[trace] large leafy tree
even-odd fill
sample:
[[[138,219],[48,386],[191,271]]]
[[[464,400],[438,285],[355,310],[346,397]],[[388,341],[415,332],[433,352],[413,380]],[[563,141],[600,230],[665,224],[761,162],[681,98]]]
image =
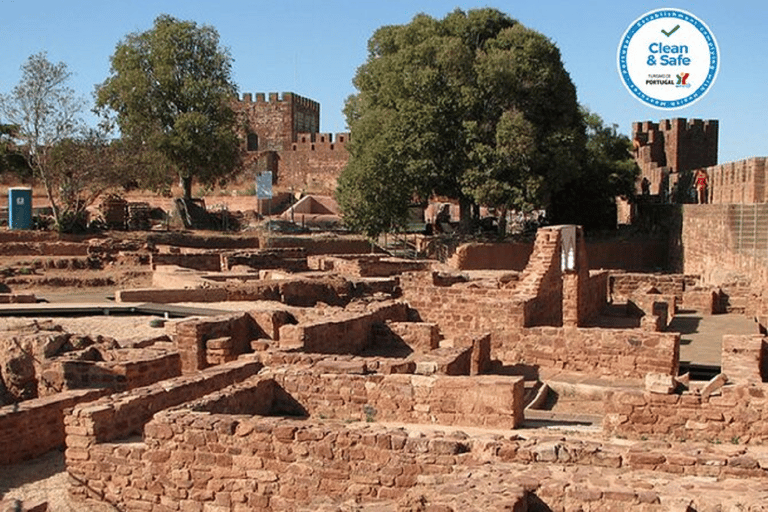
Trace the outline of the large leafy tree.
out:
[[[68,85],[71,73],[63,62],[53,63],[48,60],[46,53],[42,52],[30,56],[21,69],[22,77],[10,94],[0,96],[0,109],[6,118],[14,127],[8,134],[15,140],[35,178],[43,185],[57,224],[61,223],[62,217],[57,175],[58,171],[51,157],[51,151],[65,140],[79,137],[84,127],[82,116],[85,104]]]
[[[220,45],[217,31],[209,26],[178,20],[168,15],[162,15],[155,19],[153,29],[128,35],[119,43],[111,60],[111,74],[97,89],[97,107],[110,109],[125,141],[142,152],[153,151],[158,157],[155,168],[149,169],[147,176],[156,178],[160,169],[167,184],[175,176],[181,177],[185,198],[191,198],[192,178],[206,184],[213,183],[234,171],[239,164],[240,146],[236,130],[236,117],[231,107],[231,100],[237,91],[231,79],[232,59],[228,50]]]
[[[404,224],[410,201],[425,200],[435,194],[460,200],[463,220],[467,219],[471,204],[523,209],[546,205],[554,193],[582,170],[585,136],[574,87],[561,62],[559,51],[550,40],[492,8],[467,11],[456,10],[441,20],[418,14],[408,25],[381,27],[369,41],[367,61],[359,68],[353,82],[359,92],[348,99],[345,112],[351,132],[350,160],[340,177],[337,195],[347,223],[372,235]]]
[[[632,200],[639,173],[639,169],[631,153],[632,144],[628,136],[619,133],[615,124],[607,125],[599,115],[584,108],[582,112],[587,134],[586,154],[583,171],[578,178],[568,181],[564,187],[555,194],[549,208],[548,216],[553,223],[565,223],[578,224],[590,229],[608,229],[615,228],[617,218],[615,198],[620,197]]]

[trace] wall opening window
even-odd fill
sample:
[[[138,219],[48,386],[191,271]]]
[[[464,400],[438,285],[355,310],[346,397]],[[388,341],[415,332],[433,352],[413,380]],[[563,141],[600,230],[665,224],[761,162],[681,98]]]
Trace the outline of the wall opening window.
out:
[[[258,151],[258,135],[253,133],[249,133],[247,136],[247,151]]]

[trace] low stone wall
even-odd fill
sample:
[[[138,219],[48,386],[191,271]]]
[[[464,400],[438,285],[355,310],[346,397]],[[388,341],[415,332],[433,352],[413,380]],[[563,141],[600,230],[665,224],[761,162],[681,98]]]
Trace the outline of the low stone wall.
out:
[[[460,285],[446,286],[439,286],[435,284],[440,277],[432,273],[411,273],[402,275],[400,279],[404,299],[418,314],[421,321],[438,324],[442,332],[454,334],[512,329],[524,326],[526,321],[526,307],[525,302],[514,289],[502,288],[469,287]]]
[[[206,354],[208,340],[229,337],[231,345],[230,350],[235,356],[246,353],[251,352],[250,343],[253,339],[263,338],[267,335],[258,325],[251,316],[246,313],[236,313],[210,318],[194,318],[178,322],[175,326],[173,341],[180,355],[182,372],[186,374],[195,372],[209,366]]]
[[[281,269],[293,272],[303,272],[309,269],[307,262],[306,252],[302,247],[292,248],[261,250],[257,252],[238,252],[231,254],[222,254],[221,266],[222,270],[230,270],[234,266],[239,265],[243,265],[251,267],[255,269]]]
[[[155,413],[197,398],[241,381],[258,373],[264,365],[254,359],[246,359],[218,366],[193,374],[170,379],[141,388],[109,396],[83,406],[79,406],[69,411],[64,420],[67,446],[66,457],[68,461],[80,461],[89,460],[89,448],[98,443],[124,438],[141,433],[144,426]]]
[[[389,321],[404,322],[407,318],[407,308],[405,303],[398,302],[379,305],[374,305],[362,312],[343,312],[330,318],[319,320],[313,322],[294,325],[285,325],[280,328],[280,347],[299,347],[306,352],[333,354],[359,354],[371,345],[375,338],[374,326]]]
[[[368,254],[374,252],[380,252],[366,238],[357,236],[333,237],[311,236],[271,236],[262,239],[261,247],[266,248],[285,248],[300,247],[305,249],[308,255],[331,254]]]
[[[721,365],[722,371],[728,378],[730,382],[741,384],[760,385],[768,381],[768,339],[761,334],[753,335],[724,335],[722,339]]]
[[[324,374],[287,370],[267,373],[313,417],[361,421],[391,421],[411,423],[472,426],[483,426],[489,428],[516,428],[522,425],[524,404],[524,382],[522,377],[486,375],[472,376],[371,375]]]
[[[611,435],[620,435],[632,438],[647,437],[673,438],[679,440],[702,440],[726,443],[751,443],[762,444],[768,441],[768,385],[751,386],[747,385],[730,385],[722,388],[722,393],[706,396],[690,393],[664,395],[641,391],[626,391],[614,392],[606,401],[606,414],[603,426],[605,432]]]
[[[64,420],[64,411],[79,404],[93,401],[111,391],[105,389],[89,389],[68,391],[51,396],[29,400],[0,408],[0,465],[12,464],[38,457],[56,448],[64,446],[65,439]]]
[[[313,307],[319,302],[331,305],[346,305],[354,296],[376,291],[375,284],[369,285],[351,282],[339,277],[330,277],[303,279],[252,280],[245,283],[215,283],[211,280],[205,280],[205,276],[170,273],[161,275],[160,281],[174,281],[178,287],[170,288],[157,287],[146,289],[120,290],[116,293],[116,302],[148,302],[161,303],[184,302],[203,302],[250,301],[269,300],[300,307]],[[380,284],[380,288],[391,291],[394,285],[390,282]],[[184,289],[184,284],[191,287]]]
[[[149,349],[117,349],[108,351],[108,355],[120,359],[108,361],[91,361],[69,360],[65,357],[54,359],[46,362],[41,378],[47,384],[48,392],[90,388],[107,388],[114,392],[127,390],[145,386],[161,380],[181,375],[181,364],[179,354]]]
[[[352,411],[370,421],[393,414],[399,417],[422,418],[432,424],[430,413],[449,423],[467,421],[476,424],[478,420],[497,426],[501,417],[506,429],[522,419],[523,380],[517,377],[488,377],[471,393],[466,378],[422,378],[418,384],[409,376],[392,376],[369,382],[366,376],[317,375],[290,372],[260,375],[179,408],[161,412],[145,425],[143,441],[112,443],[76,434],[79,429],[68,423],[67,469],[73,477],[70,493],[76,500],[90,498],[130,510],[141,510],[163,502],[172,508],[203,510],[207,507],[292,510],[322,494],[329,497],[392,499],[401,496],[405,490],[416,485],[419,474],[450,474],[455,466],[472,457],[470,441],[460,438],[409,436],[406,432],[363,423],[358,426],[326,419],[313,422],[263,416],[296,412],[285,407],[287,398],[321,419],[327,414],[349,420]],[[78,427],[90,428],[92,422],[99,424],[104,412],[97,407],[74,411],[70,418],[78,418]],[[328,396],[343,396],[349,391],[347,405],[339,401],[330,406]],[[398,402],[399,408],[386,409],[377,399]],[[302,390],[297,394],[278,386],[280,381]],[[360,393],[367,393],[373,405],[359,401]],[[326,392],[312,392],[316,384]],[[73,448],[85,444],[84,450]]]
[[[37,299],[35,295],[30,293],[26,294],[10,293],[0,293],[0,304],[9,304],[32,303],[36,303]]]
[[[159,266],[175,266],[202,271],[218,272],[222,270],[222,259],[221,254],[215,253],[191,254],[169,253],[152,253],[150,259],[151,268],[154,270]]]
[[[648,372],[676,375],[679,363],[679,333],[650,332],[642,329],[626,329],[537,327],[506,331],[493,342],[492,353],[505,365],[530,367],[534,369],[549,369],[584,372],[599,375],[632,378],[644,378]]]
[[[226,290],[222,288],[196,288],[172,289],[152,288],[150,289],[141,289],[119,290],[115,292],[115,301],[119,303],[136,302],[147,302],[160,304],[190,302],[225,302],[228,298],[228,294]]]
[[[26,240],[15,242],[4,242],[0,244],[0,255],[7,256],[88,256],[88,243],[64,242],[65,241],[54,242],[30,242],[28,238]],[[24,233],[29,233],[29,231],[24,231]]]
[[[441,493],[459,494],[468,487],[460,484],[488,470],[496,472],[468,485],[504,507],[487,507],[488,501],[480,501],[485,511],[577,507],[592,511],[620,506],[652,511],[671,510],[672,502],[654,486],[679,475],[706,477],[710,490],[716,480],[731,477],[760,479],[747,487],[756,489],[768,475],[768,469],[760,454],[742,446],[717,447],[710,444],[647,442],[612,443],[569,439],[563,436],[522,437],[516,434],[468,438],[466,434],[394,429],[371,423],[346,423],[330,420],[311,421],[243,414],[236,415],[181,409],[158,413],[145,427],[143,440],[91,445],[88,461],[68,460],[68,470],[75,478],[69,492],[77,499],[108,503],[122,510],[173,510],[262,510],[283,511],[324,509],[314,504],[351,500],[360,505],[376,502],[383,507],[405,504],[400,500],[414,489],[416,499],[409,504],[423,504],[418,495],[428,487]],[[530,494],[501,492],[492,482],[517,482]],[[698,496],[702,489],[683,492],[677,487],[674,498]],[[631,477],[631,471],[644,471],[645,477]],[[649,482],[648,471],[657,471],[655,481]],[[423,510],[454,510],[429,506]]]
[[[453,255],[446,263],[458,270],[481,270],[488,269],[522,271],[527,264],[533,249],[533,243],[517,242],[519,243],[471,243],[460,245],[456,250]]]
[[[609,278],[609,283],[610,295],[614,302],[624,302],[635,294],[640,290],[651,286],[655,288],[662,294],[675,296],[678,304],[682,304],[685,290],[692,287],[696,279],[694,276],[687,276],[680,274],[656,274],[612,272]]]
[[[322,271],[331,271],[339,275],[362,277],[389,277],[404,272],[428,270],[433,262],[422,260],[410,260],[387,257],[383,255],[318,255],[308,257],[309,268]]]

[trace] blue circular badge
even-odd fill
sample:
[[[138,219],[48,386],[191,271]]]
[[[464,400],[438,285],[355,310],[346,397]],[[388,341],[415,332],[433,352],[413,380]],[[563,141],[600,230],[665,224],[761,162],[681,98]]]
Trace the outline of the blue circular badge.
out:
[[[619,44],[617,57],[619,74],[629,92],[644,104],[661,109],[673,110],[685,107],[701,99],[708,91],[714,82],[719,68],[719,51],[715,37],[705,23],[689,12],[678,9],[666,8],[649,12],[636,20],[628,27]]]

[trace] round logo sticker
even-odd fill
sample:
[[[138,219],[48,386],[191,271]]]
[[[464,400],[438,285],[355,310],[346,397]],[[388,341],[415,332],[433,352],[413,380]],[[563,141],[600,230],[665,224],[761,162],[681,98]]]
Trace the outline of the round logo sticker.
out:
[[[618,50],[618,70],[624,84],[632,95],[644,104],[661,109],[678,109],[689,105],[702,98],[713,84],[717,75],[719,66],[719,50],[714,36],[705,23],[690,13],[679,9],[665,8],[648,12],[630,25],[622,37]]]

